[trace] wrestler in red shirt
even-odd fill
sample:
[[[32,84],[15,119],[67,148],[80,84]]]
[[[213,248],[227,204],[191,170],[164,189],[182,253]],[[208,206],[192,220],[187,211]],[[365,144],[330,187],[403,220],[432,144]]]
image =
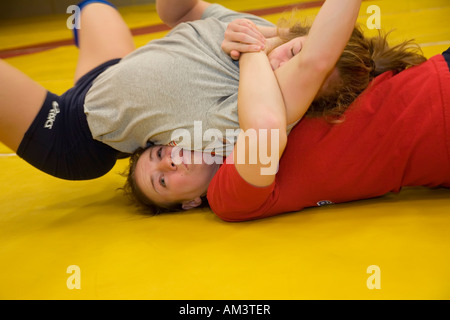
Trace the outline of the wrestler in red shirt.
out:
[[[437,55],[421,65],[406,70],[394,75],[390,71],[376,78],[371,85],[355,102],[345,114],[345,122],[338,124],[330,124],[322,119],[304,118],[291,132],[279,165],[279,170],[273,183],[265,187],[256,187],[245,181],[237,171],[235,165],[224,163],[211,182],[208,191],[208,200],[213,212],[225,221],[242,221],[262,218],[286,212],[298,211],[306,207],[320,206],[324,204],[338,203],[381,196],[389,192],[398,192],[405,186],[450,187],[450,92],[450,50],[442,55]]]

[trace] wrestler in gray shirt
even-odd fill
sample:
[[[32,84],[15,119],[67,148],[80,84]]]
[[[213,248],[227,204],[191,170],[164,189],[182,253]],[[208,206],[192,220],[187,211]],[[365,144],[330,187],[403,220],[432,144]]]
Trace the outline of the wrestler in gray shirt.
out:
[[[180,24],[162,39],[154,40],[122,59],[120,63],[111,67],[100,75],[94,82],[86,97],[84,108],[90,129],[94,138],[122,152],[131,153],[140,147],[145,147],[150,140],[153,144],[174,145],[197,151],[212,149],[220,154],[219,145],[233,146],[239,128],[237,109],[237,102],[239,79],[239,65],[220,49],[228,23],[239,18],[249,19],[259,25],[274,27],[274,25],[258,17],[248,14],[238,13],[216,4],[208,7],[200,20]],[[190,133],[191,141],[174,139],[174,131],[178,129],[183,129]],[[214,138],[203,136],[211,128],[222,133]],[[193,141],[199,137],[203,141],[201,145]],[[227,129],[231,129],[234,133],[231,138]],[[225,149],[221,155],[226,155]]]

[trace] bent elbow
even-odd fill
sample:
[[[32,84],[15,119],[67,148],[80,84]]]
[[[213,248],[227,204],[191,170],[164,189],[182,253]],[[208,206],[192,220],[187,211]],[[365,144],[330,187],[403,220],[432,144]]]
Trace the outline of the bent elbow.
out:
[[[254,120],[252,128],[256,131],[258,139],[257,140],[261,142],[264,141],[264,145],[268,140],[272,146],[277,146],[281,150],[283,150],[287,142],[286,123],[286,119],[278,116],[267,115],[265,116]]]
[[[286,124],[286,119],[277,114],[266,113],[264,116],[256,117],[252,119],[251,120],[247,127],[250,128],[257,130],[267,129],[268,130],[284,130],[285,132]]]
[[[176,12],[175,10],[175,13],[171,11],[165,6],[159,2],[157,2],[156,5],[156,10],[161,21],[165,24],[171,28],[175,27],[179,22],[179,20],[183,17],[179,17],[175,16]]]
[[[161,13],[159,16],[162,22],[168,26],[168,27],[173,28],[178,24],[178,21],[169,15],[166,15]]]

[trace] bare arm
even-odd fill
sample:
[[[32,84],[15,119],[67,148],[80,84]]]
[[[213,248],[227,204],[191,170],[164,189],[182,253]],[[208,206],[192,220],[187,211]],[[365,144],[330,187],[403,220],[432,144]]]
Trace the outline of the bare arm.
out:
[[[249,183],[261,187],[270,185],[274,181],[277,170],[263,173],[262,169],[267,169],[260,149],[267,150],[266,155],[275,155],[270,157],[270,166],[277,165],[285,149],[287,140],[286,131],[286,123],[294,122],[302,117],[318,92],[327,76],[333,69],[345,46],[354,28],[359,11],[361,0],[328,0],[321,9],[312,27],[308,38],[302,51],[287,63],[274,74],[266,54],[262,52],[254,53],[243,53],[240,62],[240,78],[238,100],[238,110],[240,127],[243,131],[238,138],[234,151],[234,161],[236,169],[243,179]],[[257,142],[246,141],[244,133],[251,129],[256,130]],[[278,135],[273,139],[269,133],[266,138],[260,134],[264,130],[277,131]],[[256,154],[256,164],[251,164],[249,156]],[[245,149],[245,158],[239,158]]]
[[[348,41],[355,26],[361,4],[361,0],[327,0],[321,9],[312,26],[302,51],[287,63],[275,71],[283,95],[286,108],[288,125],[301,119],[325,80],[334,68]]]
[[[172,28],[179,24],[179,23],[201,19],[202,16],[206,8],[211,5],[211,4],[201,0],[156,0],[156,8],[159,15],[162,21]]]
[[[285,108],[282,95],[266,54],[262,52],[257,53],[243,53],[240,62],[240,77],[238,99],[238,111],[240,127],[242,131],[238,138],[234,151],[234,161],[236,169],[244,180],[256,186],[268,186],[274,181],[278,166],[279,159],[284,150],[287,141]],[[246,139],[244,135],[252,132],[256,133],[256,139]],[[256,156],[256,163],[250,160],[251,156]],[[266,156],[271,159],[267,164]],[[263,130],[267,133],[265,137]],[[275,136],[270,135],[274,132]]]

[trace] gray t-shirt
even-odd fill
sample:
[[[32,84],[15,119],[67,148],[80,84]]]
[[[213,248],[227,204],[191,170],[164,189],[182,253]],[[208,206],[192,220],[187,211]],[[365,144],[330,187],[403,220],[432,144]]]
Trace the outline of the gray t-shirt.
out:
[[[152,41],[124,58],[118,64],[111,67],[101,74],[94,82],[86,97],[84,108],[93,138],[125,153],[132,153],[139,147],[145,147],[149,141],[161,145],[174,145],[193,150],[211,150],[220,155],[227,155],[232,149],[239,128],[237,110],[237,100],[239,80],[239,65],[222,51],[221,46],[228,23],[238,18],[249,19],[260,25],[273,26],[273,24],[253,15],[234,12],[216,4],[208,7],[201,20],[181,24],[175,28],[164,38]],[[217,148],[226,144],[226,151]],[[173,133],[179,133],[179,140]]]

